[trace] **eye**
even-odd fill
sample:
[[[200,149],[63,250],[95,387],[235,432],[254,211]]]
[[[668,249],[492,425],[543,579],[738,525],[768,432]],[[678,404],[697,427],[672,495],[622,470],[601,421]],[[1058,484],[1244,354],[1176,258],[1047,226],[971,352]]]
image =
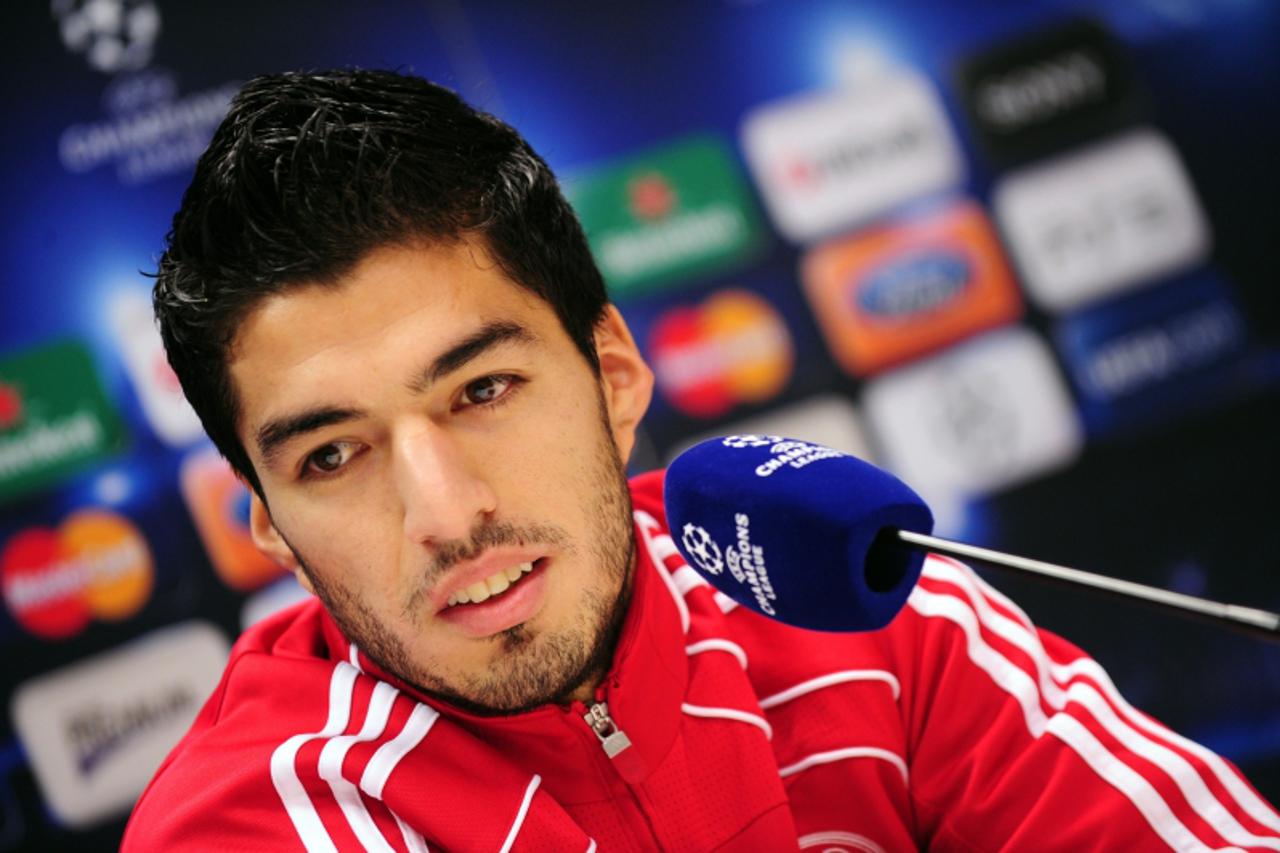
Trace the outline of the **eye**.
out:
[[[303,476],[317,474],[323,475],[334,473],[344,466],[356,453],[357,447],[353,442],[337,441],[326,444],[309,454],[304,461]]]
[[[492,404],[505,397],[516,384],[516,378],[508,375],[489,375],[468,383],[463,390],[463,399],[465,403],[473,405],[487,405]]]

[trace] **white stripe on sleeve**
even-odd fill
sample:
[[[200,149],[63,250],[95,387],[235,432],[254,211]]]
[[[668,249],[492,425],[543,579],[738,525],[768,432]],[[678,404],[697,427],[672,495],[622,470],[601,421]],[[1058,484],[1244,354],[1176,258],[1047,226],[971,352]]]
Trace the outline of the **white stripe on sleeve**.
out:
[[[836,749],[812,754],[779,770],[780,777],[785,778],[816,766],[854,758],[875,758],[888,762],[896,767],[902,775],[904,783],[908,783],[908,768],[902,757],[890,751],[876,747],[861,746]]]
[[[319,775],[328,782],[338,804],[357,838],[367,850],[392,853],[393,849],[383,836],[366,807],[356,786],[342,776],[342,766],[348,752],[355,743],[370,741],[380,737],[386,726],[398,691],[389,684],[379,681],[375,686],[362,728],[357,734],[333,737],[324,746],[318,762]]]
[[[665,558],[678,553],[670,537],[661,532],[661,526],[653,516],[642,510],[634,510],[633,515],[643,544],[655,568],[667,587],[677,608],[681,621],[682,631],[687,634],[690,627],[690,616],[687,604],[664,563]]]
[[[901,690],[899,681],[893,674],[882,670],[848,670],[834,672],[807,680],[760,700],[760,707],[767,710],[814,691],[837,684],[858,681],[881,681],[889,686],[896,701],[900,696]]]
[[[705,718],[719,718],[732,720],[749,724],[758,728],[771,740],[773,736],[772,727],[765,719],[755,714],[736,709],[693,705],[688,703],[682,703],[681,710],[688,715]]]
[[[434,709],[422,704],[417,704],[399,734],[393,739],[383,744],[375,753],[366,766],[361,778],[359,786],[367,795],[379,800],[383,799],[383,790],[390,775],[404,756],[420,743],[427,734],[439,715]]]
[[[353,688],[358,671],[345,662],[339,662],[335,666],[330,682],[328,714],[325,726],[318,732],[294,735],[282,743],[273,751],[270,761],[270,770],[273,784],[306,851],[337,851],[335,846],[298,776],[295,763],[298,752],[309,740],[332,737],[341,734],[349,720]]]
[[[1254,820],[1273,831],[1280,832],[1280,815],[1239,778],[1221,757],[1199,744],[1155,722],[1135,709],[1125,700],[1107,674],[1096,661],[1085,656],[1065,665],[1054,660],[1041,648],[1041,652],[1048,659],[1053,678],[1062,683],[1070,682],[1080,674],[1092,680],[1129,724],[1169,743],[1198,758],[1210,768],[1214,775],[1241,808]],[[945,562],[973,581],[984,594],[1016,615],[1028,632],[1035,632],[1031,621],[1017,605],[973,572],[950,560]]]
[[[530,781],[525,791],[520,807],[502,847],[500,849],[500,853],[508,853],[513,845],[525,820],[535,792],[541,781],[540,775],[535,774]]]
[[[1172,733],[1139,715],[1121,699],[1119,703],[1124,719],[1114,711],[1095,686],[1083,680],[1071,680],[1077,676],[1093,677],[1100,674],[1106,685],[1103,689],[1118,700],[1120,696],[1101,667],[1091,661],[1089,667],[1068,668],[1056,663],[1044,648],[1025,615],[1006,599],[1001,603],[1020,616],[1021,620],[1014,620],[994,610],[979,587],[980,579],[971,571],[956,564],[930,561],[925,570],[925,576],[961,587],[984,627],[1026,652],[1036,668],[1040,689],[1052,708],[1060,709],[1073,701],[1087,709],[1098,723],[1129,750],[1161,768],[1175,784],[1196,813],[1227,841],[1234,844],[1280,850],[1280,839],[1260,837],[1247,830],[1210,790],[1198,772],[1184,756],[1138,731],[1133,724],[1141,720],[1147,733],[1165,738]],[[1236,788],[1248,791],[1228,770],[1228,776],[1236,782]],[[1248,804],[1237,797],[1237,805],[1249,813]],[[1273,812],[1267,814],[1275,823],[1280,823]],[[1064,692],[1062,684],[1070,684]]]
[[[710,638],[690,644],[685,648],[686,654],[690,656],[710,651],[724,651],[734,656],[744,671],[748,668],[748,660],[744,649],[735,642],[721,638]]]
[[[1187,840],[1196,838],[1149,783],[1110,752],[1078,720],[1061,711],[1070,700],[1092,715],[1102,701],[1090,685],[1076,681],[1071,694],[1047,677],[1052,663],[1036,636],[1009,618],[994,612],[985,600],[975,600],[916,587],[907,603],[922,616],[946,618],[964,630],[969,657],[1021,705],[1028,730],[1037,738],[1048,730],[1078,753],[1097,774],[1130,799],[1158,836],[1179,850]],[[1214,798],[1188,763],[1168,750],[1146,740],[1142,753],[1167,771],[1202,818],[1231,843],[1248,843],[1257,837],[1247,832]],[[1041,703],[1042,695],[1030,675],[984,641],[979,626],[981,618],[981,625],[1026,652],[1034,662],[1045,702],[1055,711],[1047,717]],[[1140,736],[1110,713],[1097,721],[1127,746]],[[1184,769],[1192,775],[1181,780],[1177,774]],[[1126,730],[1124,734],[1107,726],[1108,722]],[[1210,849],[1195,840],[1197,846],[1184,849]],[[948,577],[969,592],[962,580]],[[938,578],[938,573],[931,568],[928,576]]]
[[[422,835],[415,830],[400,818],[393,811],[392,814],[405,842],[408,853],[430,853]]]

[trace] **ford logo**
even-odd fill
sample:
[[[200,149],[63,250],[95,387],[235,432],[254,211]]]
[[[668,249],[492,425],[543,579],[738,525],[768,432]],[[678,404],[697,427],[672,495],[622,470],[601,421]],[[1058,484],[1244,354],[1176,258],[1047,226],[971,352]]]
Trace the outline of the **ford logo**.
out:
[[[875,270],[863,280],[856,294],[856,305],[865,313],[882,318],[901,318],[934,310],[957,298],[971,282],[971,266],[962,255],[936,252],[913,255]]]

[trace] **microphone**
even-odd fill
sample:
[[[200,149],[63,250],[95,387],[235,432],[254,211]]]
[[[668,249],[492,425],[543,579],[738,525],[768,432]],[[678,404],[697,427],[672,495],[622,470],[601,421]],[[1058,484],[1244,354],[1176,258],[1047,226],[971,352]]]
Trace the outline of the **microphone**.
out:
[[[881,529],[892,528],[926,534],[932,531],[933,516],[923,500],[897,478],[859,459],[819,445],[773,436],[739,435],[705,441],[684,452],[669,465],[665,477],[664,500],[673,540],[690,565],[722,592],[748,608],[796,626],[827,631],[863,631],[884,627],[900,611],[920,574],[924,553],[905,549],[874,549]]]
[[[690,566],[724,594],[745,607],[796,627],[835,632],[868,631],[886,626],[900,610],[918,580],[927,551],[1107,593],[1276,640],[1280,638],[1280,614],[1217,602],[930,536],[933,516],[922,498],[893,475],[855,457],[813,443],[770,435],[736,435],[707,440],[682,453],[667,468],[664,487],[665,510],[675,544]]]

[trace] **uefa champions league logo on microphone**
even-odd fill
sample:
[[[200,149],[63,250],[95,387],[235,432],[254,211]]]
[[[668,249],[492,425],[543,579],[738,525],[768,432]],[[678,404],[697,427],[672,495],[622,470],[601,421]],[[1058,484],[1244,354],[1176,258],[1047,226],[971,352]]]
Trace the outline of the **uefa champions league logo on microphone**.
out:
[[[686,523],[683,528],[681,543],[685,552],[697,566],[700,570],[713,575],[718,575],[724,567],[721,551],[705,529],[691,523]]]
[[[775,435],[742,434],[727,436],[721,439],[721,444],[725,447],[740,450],[754,450],[767,447],[770,458],[756,466],[755,471],[758,477],[767,477],[784,468],[800,469],[824,459],[839,458],[848,455],[834,449],[810,442],[786,438]]]

